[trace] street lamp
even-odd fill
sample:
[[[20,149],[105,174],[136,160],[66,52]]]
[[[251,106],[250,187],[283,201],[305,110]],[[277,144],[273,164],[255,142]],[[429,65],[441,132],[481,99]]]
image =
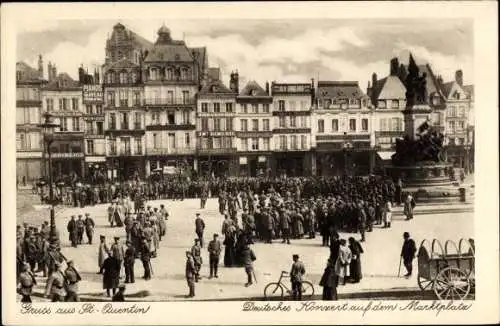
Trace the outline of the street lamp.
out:
[[[52,169],[51,152],[50,147],[54,140],[54,134],[55,128],[60,127],[59,124],[54,123],[52,116],[49,112],[43,114],[44,119],[44,123],[37,126],[43,129],[43,138],[46,148],[48,158],[49,178],[49,193],[50,215],[50,226],[49,241],[51,245],[58,246],[59,242],[58,236],[56,230],[55,220],[54,203],[54,197],[53,180]]]
[[[347,175],[348,173],[348,162],[347,152],[353,148],[353,144],[350,142],[347,141],[343,143],[344,162],[344,175]]]

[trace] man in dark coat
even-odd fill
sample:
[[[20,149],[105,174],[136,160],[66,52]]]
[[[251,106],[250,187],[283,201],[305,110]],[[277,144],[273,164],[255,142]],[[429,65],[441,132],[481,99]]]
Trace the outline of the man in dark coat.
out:
[[[141,244],[141,250],[140,248],[141,254],[141,259],[143,266],[144,270],[144,274],[143,278],[146,280],[150,280],[151,278],[151,253],[146,239],[143,239],[142,243]]]
[[[350,264],[350,277],[353,283],[360,283],[358,282],[362,279],[361,264],[361,254],[364,253],[363,249],[360,243],[356,241],[353,237],[348,238],[349,244],[349,250],[350,248],[352,254],[352,258]]]
[[[67,228],[67,230],[69,234],[69,240],[70,240],[73,247],[77,247],[78,242],[78,238],[77,227],[75,217],[73,214],[71,217],[71,219],[68,223]]]
[[[247,282],[245,285],[245,287],[251,286],[253,284],[252,279],[252,275],[254,272],[253,267],[253,263],[256,259],[256,257],[254,253],[251,248],[247,245],[245,245],[245,246],[242,253],[242,261],[244,265],[246,274],[247,274]]]
[[[194,297],[195,295],[195,280],[194,282],[196,272],[195,265],[192,255],[190,251],[186,251],[186,260],[185,275],[189,289],[189,293],[188,297]]]
[[[205,224],[199,213],[196,213],[195,226],[195,232],[200,242],[200,245],[203,249],[203,235],[205,227]]]
[[[103,275],[103,289],[106,289],[107,296],[110,297],[110,289],[112,289],[113,296],[115,294],[119,283],[119,272],[118,263],[116,259],[112,255],[110,251],[108,258],[105,259],[101,267],[100,271]]]
[[[209,258],[210,270],[210,274],[209,278],[213,277],[218,278],[218,268],[219,260],[221,252],[221,244],[219,240],[218,239],[218,234],[214,234],[213,236],[213,240],[209,242],[208,246]]]
[[[85,229],[85,225],[83,220],[82,219],[82,215],[78,215],[78,220],[76,220],[77,236],[77,238],[78,244],[82,244],[83,238],[83,234]]]
[[[283,239],[282,243],[285,243],[290,244],[290,222],[291,222],[289,213],[287,210],[283,209],[280,212],[280,222]]]
[[[331,256],[328,260],[327,265],[321,278],[319,285],[323,287],[323,291],[322,300],[337,300],[337,277],[335,271],[335,262]]]
[[[67,282],[67,284],[66,288],[67,292],[65,300],[67,302],[78,302],[80,301],[78,295],[78,282],[80,282],[82,278],[81,277],[79,273],[74,266],[73,260],[69,260],[67,263],[68,267],[65,271],[65,275]]]
[[[92,242],[94,231],[95,224],[89,213],[85,213],[86,218],[84,219],[85,229],[86,235],[88,239],[88,244],[92,244]]]
[[[404,276],[408,278],[412,275],[412,262],[415,256],[416,248],[416,246],[414,240],[410,238],[410,234],[408,232],[404,232],[403,236],[404,240],[404,241],[401,252],[401,256],[403,260],[404,265],[407,270],[407,274]]]
[[[199,244],[199,239],[195,239],[194,242],[195,242],[191,249],[192,256],[195,264],[195,282],[198,282],[201,277],[200,276],[200,272],[202,264],[201,248]]]
[[[127,248],[125,251],[124,263],[125,275],[125,283],[135,283],[134,270],[135,258],[136,254],[134,246],[133,246],[131,241],[127,241],[126,244],[127,244]]]

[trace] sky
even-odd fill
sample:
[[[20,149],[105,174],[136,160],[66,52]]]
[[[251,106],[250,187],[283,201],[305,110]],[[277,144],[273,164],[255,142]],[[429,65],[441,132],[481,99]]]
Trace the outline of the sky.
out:
[[[91,71],[104,62],[105,42],[112,32],[113,26],[118,22],[152,42],[156,40],[158,30],[164,23],[171,31],[174,39],[184,39],[190,47],[207,46],[210,67],[220,67],[226,85],[232,70],[238,70],[242,86],[249,80],[255,80],[263,86],[266,81],[293,82],[310,82],[311,78],[322,80],[358,81],[362,89],[366,90],[367,84],[374,72],[381,78],[388,76],[390,59],[397,56],[403,64],[408,62],[408,53],[412,53],[418,64],[429,63],[436,74],[441,74],[445,82],[454,80],[455,70],[463,70],[465,84],[471,84],[474,80],[473,50],[474,46],[472,20],[462,19],[435,19],[431,20],[415,19],[354,20],[324,19],[252,20],[207,19],[185,20],[125,20],[48,20],[20,26],[17,30],[17,61],[23,61],[36,67],[38,53],[43,55],[45,68],[49,61],[56,63],[58,72],[66,72],[76,79],[78,67],[82,64]]]

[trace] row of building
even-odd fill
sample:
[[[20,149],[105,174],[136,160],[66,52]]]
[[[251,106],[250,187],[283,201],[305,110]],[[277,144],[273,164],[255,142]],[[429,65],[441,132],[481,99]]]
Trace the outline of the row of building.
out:
[[[94,175],[98,171],[112,179],[182,171],[188,173],[237,176],[278,175],[331,175],[381,172],[394,150],[395,139],[403,136],[406,92],[404,81],[407,67],[396,59],[391,59],[388,76],[380,79],[374,73],[365,93],[355,81],[309,81],[302,83],[287,83],[273,82],[260,85],[253,80],[241,86],[238,72],[231,73],[229,85],[222,83],[219,68],[209,68],[207,48],[189,48],[184,41],[172,39],[170,30],[164,26],[159,29],[156,43],[151,43],[120,24],[116,24],[106,44],[106,58],[102,67],[90,74],[81,67],[78,80],[74,80],[66,73],[57,73],[56,65],[49,62],[45,79],[43,57],[39,57],[37,70],[22,62],[17,63],[16,146],[18,179],[33,180],[46,174],[41,124],[44,112],[49,112],[59,124],[51,146],[55,177],[76,175],[82,177]],[[457,71],[455,80],[446,83],[427,65],[418,66],[421,73],[425,77],[429,104],[433,110],[433,124],[445,134],[448,159],[457,166],[472,172],[474,144],[473,87],[464,85],[462,71]]]

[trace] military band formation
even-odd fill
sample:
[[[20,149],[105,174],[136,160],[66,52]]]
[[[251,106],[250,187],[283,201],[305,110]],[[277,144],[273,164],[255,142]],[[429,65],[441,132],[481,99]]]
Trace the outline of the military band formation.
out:
[[[154,207],[147,202],[162,199],[182,200],[186,198],[200,198],[200,210],[193,219],[193,246],[186,251],[185,276],[188,288],[187,297],[195,297],[196,283],[202,281],[203,258],[208,257],[209,279],[221,277],[218,266],[243,268],[247,276],[244,286],[253,286],[255,279],[253,263],[257,258],[251,246],[255,242],[288,244],[306,238],[314,239],[319,235],[321,244],[331,250],[319,285],[323,287],[323,300],[337,300],[336,286],[360,282],[362,278],[361,261],[363,250],[361,243],[366,241],[366,232],[372,232],[375,224],[387,229],[391,227],[393,205],[404,205],[405,218],[412,219],[415,202],[411,194],[403,194],[401,181],[395,182],[378,176],[356,177],[345,176],[326,178],[275,178],[217,179],[181,182],[156,180],[125,182],[83,186],[75,185],[64,194],[59,187],[59,198],[71,198],[67,204],[84,207],[108,202],[107,213],[109,226],[123,229],[123,236],[116,236],[111,246],[104,235],[100,235],[98,244],[96,273],[102,275],[103,290],[114,301],[124,301],[125,283],[135,283],[135,261],[141,260],[143,272],[142,278],[147,281],[154,277],[153,261],[161,258],[158,249],[162,240],[167,236],[169,213],[165,206]],[[49,243],[50,224],[44,221],[39,228],[25,224],[17,227],[17,270],[18,290],[23,302],[31,302],[32,290],[39,277],[47,278],[45,296],[54,301],[79,301],[78,284],[82,279],[73,262],[62,255],[59,245]],[[87,212],[85,218],[81,215],[68,217],[67,229],[71,246],[93,245],[95,222]],[[207,236],[212,239],[206,243],[205,226],[202,212],[209,197],[217,197],[221,222],[221,232]],[[290,274],[293,299],[302,300],[302,280],[307,269],[297,255],[293,253]],[[415,245],[406,232],[401,256],[407,271],[406,277],[411,276]],[[352,236],[347,239],[340,239],[340,231],[360,234],[359,242]],[[64,261],[67,267],[62,271]],[[122,283],[122,269],[125,275]]]

